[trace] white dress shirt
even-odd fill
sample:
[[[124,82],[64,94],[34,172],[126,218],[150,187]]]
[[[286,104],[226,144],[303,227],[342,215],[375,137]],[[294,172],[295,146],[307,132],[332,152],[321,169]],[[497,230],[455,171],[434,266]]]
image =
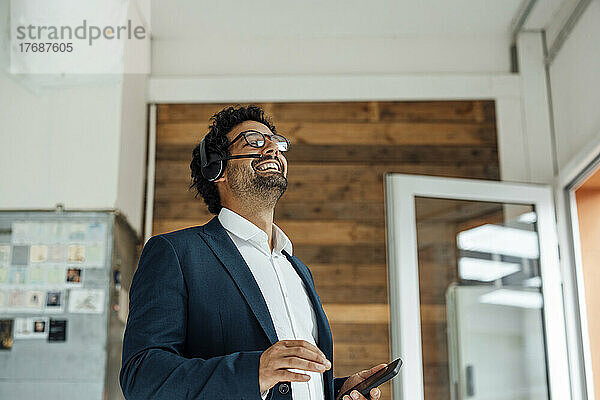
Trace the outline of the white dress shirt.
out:
[[[267,234],[251,222],[229,209],[223,207],[218,216],[220,222],[227,231],[252,273],[260,289],[265,300],[269,311],[279,340],[304,340],[316,346],[318,341],[318,335],[316,315],[304,284],[297,272],[282,252],[283,250],[292,255],[292,243],[280,228],[273,224],[273,251],[269,247]],[[310,375],[310,380],[306,382],[291,382],[293,400],[324,400],[324,390],[322,373],[290,368],[289,371]],[[268,391],[260,393],[263,399],[267,398]]]

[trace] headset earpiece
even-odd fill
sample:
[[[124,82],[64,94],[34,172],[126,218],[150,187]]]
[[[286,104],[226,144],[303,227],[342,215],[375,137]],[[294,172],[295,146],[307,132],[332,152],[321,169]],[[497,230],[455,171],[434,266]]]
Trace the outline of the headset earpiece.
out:
[[[223,160],[219,154],[212,152],[208,152],[205,141],[205,138],[203,138],[200,144],[201,170],[203,177],[209,181],[215,181],[221,177],[225,168],[226,160]]]

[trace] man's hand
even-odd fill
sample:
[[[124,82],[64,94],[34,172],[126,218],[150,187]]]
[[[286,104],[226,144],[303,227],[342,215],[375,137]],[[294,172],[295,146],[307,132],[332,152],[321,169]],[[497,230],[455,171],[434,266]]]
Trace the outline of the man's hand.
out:
[[[342,394],[359,383],[363,381],[381,369],[388,365],[384,363],[373,367],[368,370],[364,370],[348,377],[341,388],[337,397],[336,400],[339,400],[341,395]],[[381,394],[380,390],[376,388],[371,389],[370,394],[368,398],[365,397],[357,391],[353,391],[351,394],[352,398],[346,395],[342,400],[376,400],[380,398]]]
[[[319,348],[306,341],[302,340],[281,340],[274,344],[263,352],[260,358],[259,373],[259,385],[261,393],[271,388],[281,381],[292,382],[305,382],[311,379],[309,375],[288,371],[287,368],[297,369],[322,373],[331,367],[331,363],[326,358]]]

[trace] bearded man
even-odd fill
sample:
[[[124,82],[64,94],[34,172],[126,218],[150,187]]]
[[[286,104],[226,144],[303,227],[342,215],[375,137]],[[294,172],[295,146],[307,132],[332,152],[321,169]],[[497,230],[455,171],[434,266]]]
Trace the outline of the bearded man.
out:
[[[332,335],[309,269],[294,255],[291,240],[273,222],[275,206],[287,188],[288,164],[284,154],[290,149],[290,140],[276,133],[275,127],[258,106],[225,108],[212,117],[208,133],[192,153],[191,171],[192,184],[215,217],[206,224],[154,236],[145,244],[131,287],[129,315],[124,338],[120,383],[126,399],[216,399],[331,400],[387,365],[381,364],[348,377],[334,378],[332,373],[333,353]],[[380,399],[379,388],[372,388],[369,399]],[[355,391],[351,398],[367,400]]]

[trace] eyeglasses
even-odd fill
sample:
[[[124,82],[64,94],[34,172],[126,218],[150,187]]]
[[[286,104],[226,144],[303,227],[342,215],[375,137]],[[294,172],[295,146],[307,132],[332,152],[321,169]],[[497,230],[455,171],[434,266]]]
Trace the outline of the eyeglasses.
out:
[[[264,134],[258,131],[252,130],[241,132],[241,133],[234,138],[231,142],[229,146],[236,142],[239,138],[243,136],[248,145],[255,148],[261,148],[266,144],[265,136],[277,145],[279,151],[284,152],[289,150],[290,145],[290,141],[283,136],[276,134],[268,135],[270,134]]]

